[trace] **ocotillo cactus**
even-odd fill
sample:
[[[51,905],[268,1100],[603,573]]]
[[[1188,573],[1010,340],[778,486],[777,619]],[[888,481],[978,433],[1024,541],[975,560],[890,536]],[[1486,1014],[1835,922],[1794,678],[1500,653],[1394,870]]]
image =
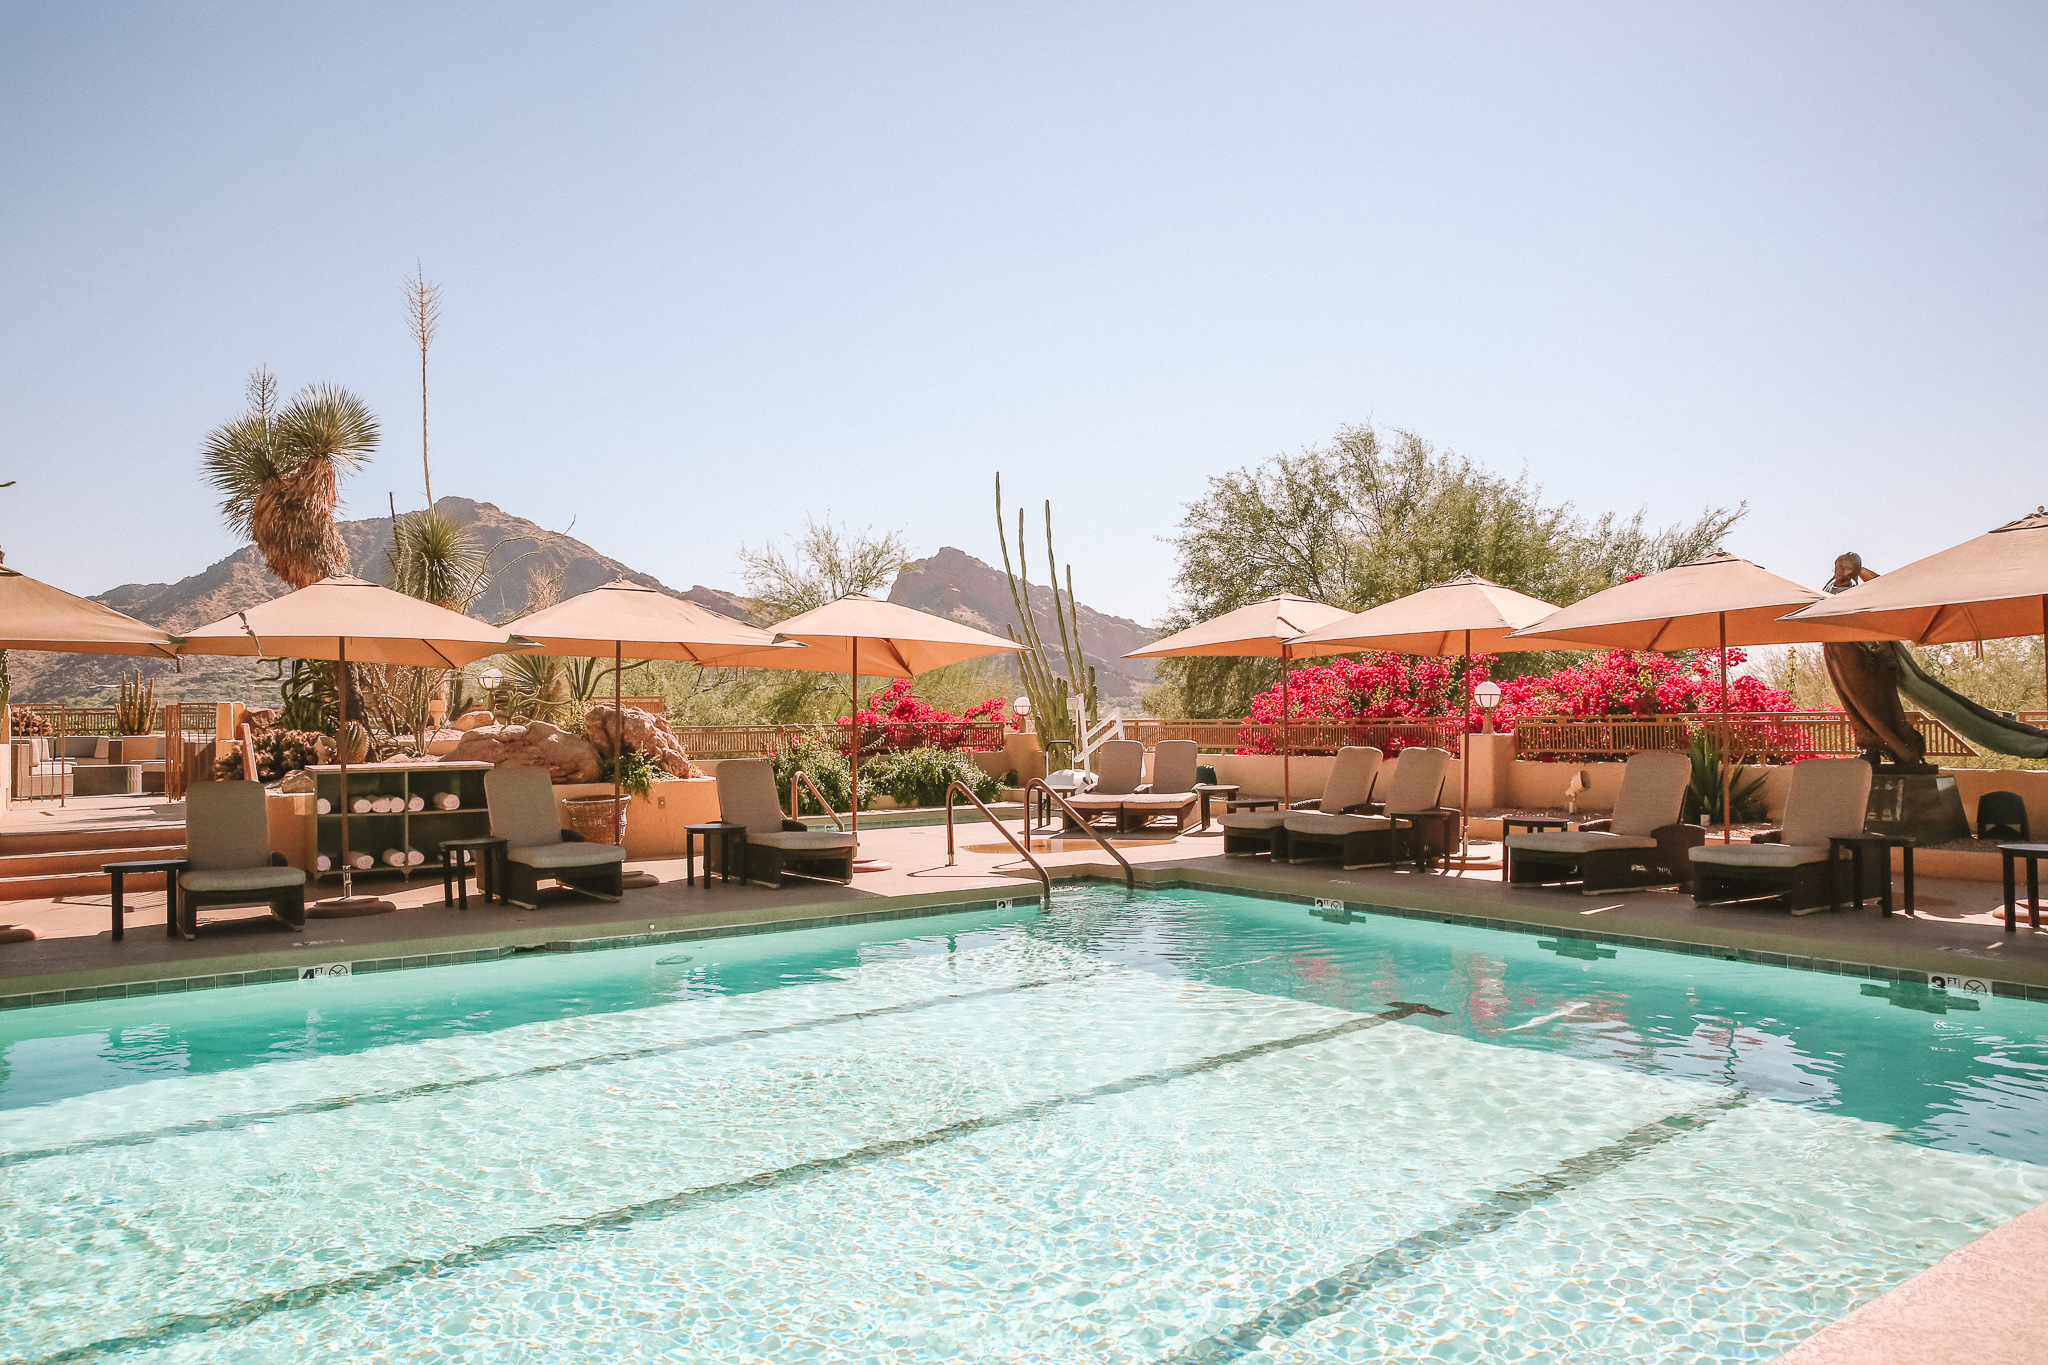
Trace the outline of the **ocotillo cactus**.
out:
[[[1028,573],[1023,509],[1019,508],[1018,569],[1013,569],[1008,545],[999,474],[995,477],[999,537],[1008,583],[1022,627],[1009,629],[1010,637],[1024,647],[1017,659],[1025,690],[1031,701],[1034,725],[1051,762],[1051,750],[1061,745],[1071,752],[1078,740],[1068,708],[1069,695],[1082,696],[1086,720],[1093,721],[1097,708],[1094,668],[1086,665],[1082,654],[1070,564],[1067,568],[1064,602],[1060,585],[1060,569],[1053,550],[1050,501],[1045,502],[1046,544],[1053,610],[1064,671],[1059,671],[1047,649],[1032,611]]]

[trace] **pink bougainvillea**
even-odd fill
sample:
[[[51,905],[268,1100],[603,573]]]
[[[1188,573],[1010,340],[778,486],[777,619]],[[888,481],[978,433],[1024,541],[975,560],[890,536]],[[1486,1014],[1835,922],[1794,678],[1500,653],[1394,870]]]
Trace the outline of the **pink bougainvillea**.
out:
[[[994,696],[967,708],[960,717],[931,706],[912,695],[912,681],[899,678],[868,699],[869,704],[859,712],[863,756],[923,747],[976,751],[999,748],[1001,743],[991,743],[987,723],[1008,724],[1011,729],[1021,729],[1023,718],[1006,716],[1006,698]],[[839,717],[840,726],[849,726],[848,717]]]
[[[1508,731],[1525,715],[1597,716],[1704,713],[1720,710],[1720,650],[1708,649],[1676,655],[1621,650],[1603,651],[1584,665],[1503,680],[1495,728]],[[1454,728],[1465,698],[1464,658],[1417,658],[1367,650],[1358,657],[1292,669],[1288,687],[1288,724],[1300,725],[1418,721],[1449,717]],[[1749,676],[1730,677],[1728,705],[1735,712],[1780,712],[1792,709],[1790,695]],[[1254,698],[1246,721],[1251,725],[1276,725],[1282,722],[1282,688],[1278,684]],[[1246,752],[1274,752],[1277,746],[1270,733],[1248,730],[1242,740]],[[1473,655],[1472,684],[1489,679],[1498,656]],[[1467,731],[1479,731],[1484,713],[1475,704],[1464,717]],[[1726,659],[1731,672],[1747,661],[1746,651],[1730,647]],[[1393,736],[1388,747],[1399,748],[1404,741]]]

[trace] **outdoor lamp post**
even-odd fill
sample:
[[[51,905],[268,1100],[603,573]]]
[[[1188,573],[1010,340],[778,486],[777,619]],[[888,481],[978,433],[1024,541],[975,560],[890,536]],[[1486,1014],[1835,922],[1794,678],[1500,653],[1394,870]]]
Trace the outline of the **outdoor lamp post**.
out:
[[[494,667],[483,669],[478,675],[478,682],[489,694],[489,708],[495,721],[496,717],[496,691],[503,681],[503,676],[500,670]]]
[[[1483,716],[1482,734],[1494,734],[1493,711],[1502,699],[1502,690],[1497,683],[1489,679],[1477,685],[1473,694],[1474,700],[1482,710]]]

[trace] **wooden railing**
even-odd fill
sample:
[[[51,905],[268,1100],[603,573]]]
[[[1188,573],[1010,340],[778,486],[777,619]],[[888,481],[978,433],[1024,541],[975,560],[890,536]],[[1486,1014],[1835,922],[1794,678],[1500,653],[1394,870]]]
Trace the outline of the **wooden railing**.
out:
[[[1411,721],[1365,720],[1350,722],[1305,722],[1286,727],[1229,720],[1178,720],[1140,719],[1126,722],[1126,734],[1153,749],[1160,740],[1192,739],[1203,752],[1242,752],[1280,754],[1284,748],[1295,755],[1331,754],[1345,746],[1373,746],[1391,752],[1400,748],[1435,746],[1459,753],[1461,726],[1455,717],[1436,717]]]
[[[1590,717],[1542,716],[1520,718],[1514,729],[1516,758],[1527,760],[1564,759],[1687,749],[1694,734],[1719,728],[1722,719],[1716,713],[1689,713],[1682,715]],[[1848,716],[1840,711],[1734,713],[1729,719],[1728,751],[1757,761],[1776,762],[1817,755],[1852,755],[1858,752]],[[1976,752],[1942,722],[1911,710],[1905,714],[1926,742],[1928,757],[1970,757]]]
[[[219,706],[215,703],[174,703],[166,703],[160,710],[159,723],[165,736],[165,798],[170,801],[181,800],[192,783],[211,780],[218,752],[216,738]]]
[[[692,758],[717,759],[769,756],[803,736],[834,746],[841,753],[847,751],[852,722],[834,724],[678,726],[673,729]],[[1000,721],[958,721],[936,723],[872,724],[862,727],[866,753],[880,743],[892,748],[910,748],[925,745],[970,751],[995,751],[1003,748],[1007,727]]]

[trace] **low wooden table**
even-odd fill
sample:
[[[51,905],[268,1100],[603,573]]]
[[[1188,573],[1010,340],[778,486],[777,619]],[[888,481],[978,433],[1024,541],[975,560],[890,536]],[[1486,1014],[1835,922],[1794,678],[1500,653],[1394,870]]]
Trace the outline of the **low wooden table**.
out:
[[[708,860],[711,841],[715,838],[721,841],[721,872],[724,881],[729,884],[735,859],[733,846],[737,842],[742,858],[745,852],[746,825],[720,820],[685,825],[685,843],[686,885],[695,885],[695,868],[693,849],[695,839],[702,837],[705,843],[705,856]],[[705,871],[705,884],[707,888],[713,883],[707,860]]]
[[[1563,818],[1502,816],[1500,821],[1502,828],[1503,883],[1511,881],[1511,868],[1512,850],[1507,840],[1517,827],[1533,832],[1565,831],[1572,821]]]
[[[1211,800],[1219,797],[1225,801],[1228,810],[1228,803],[1235,799],[1241,788],[1240,784],[1197,784],[1192,788],[1200,796],[1200,821],[1195,832],[1207,832],[1211,818]]]
[[[2015,859],[2025,859],[2030,928],[2038,929],[2040,925],[2039,861],[2048,855],[2048,844],[2034,843],[2015,843],[1997,845],[2002,858],[2003,885],[2006,933],[2016,932]]]
[[[160,872],[165,873],[166,907],[166,936],[178,938],[178,874],[190,866],[187,859],[156,859],[112,862],[101,866],[101,871],[109,875],[111,883],[111,938],[116,941],[124,939],[124,915],[123,876]]]

